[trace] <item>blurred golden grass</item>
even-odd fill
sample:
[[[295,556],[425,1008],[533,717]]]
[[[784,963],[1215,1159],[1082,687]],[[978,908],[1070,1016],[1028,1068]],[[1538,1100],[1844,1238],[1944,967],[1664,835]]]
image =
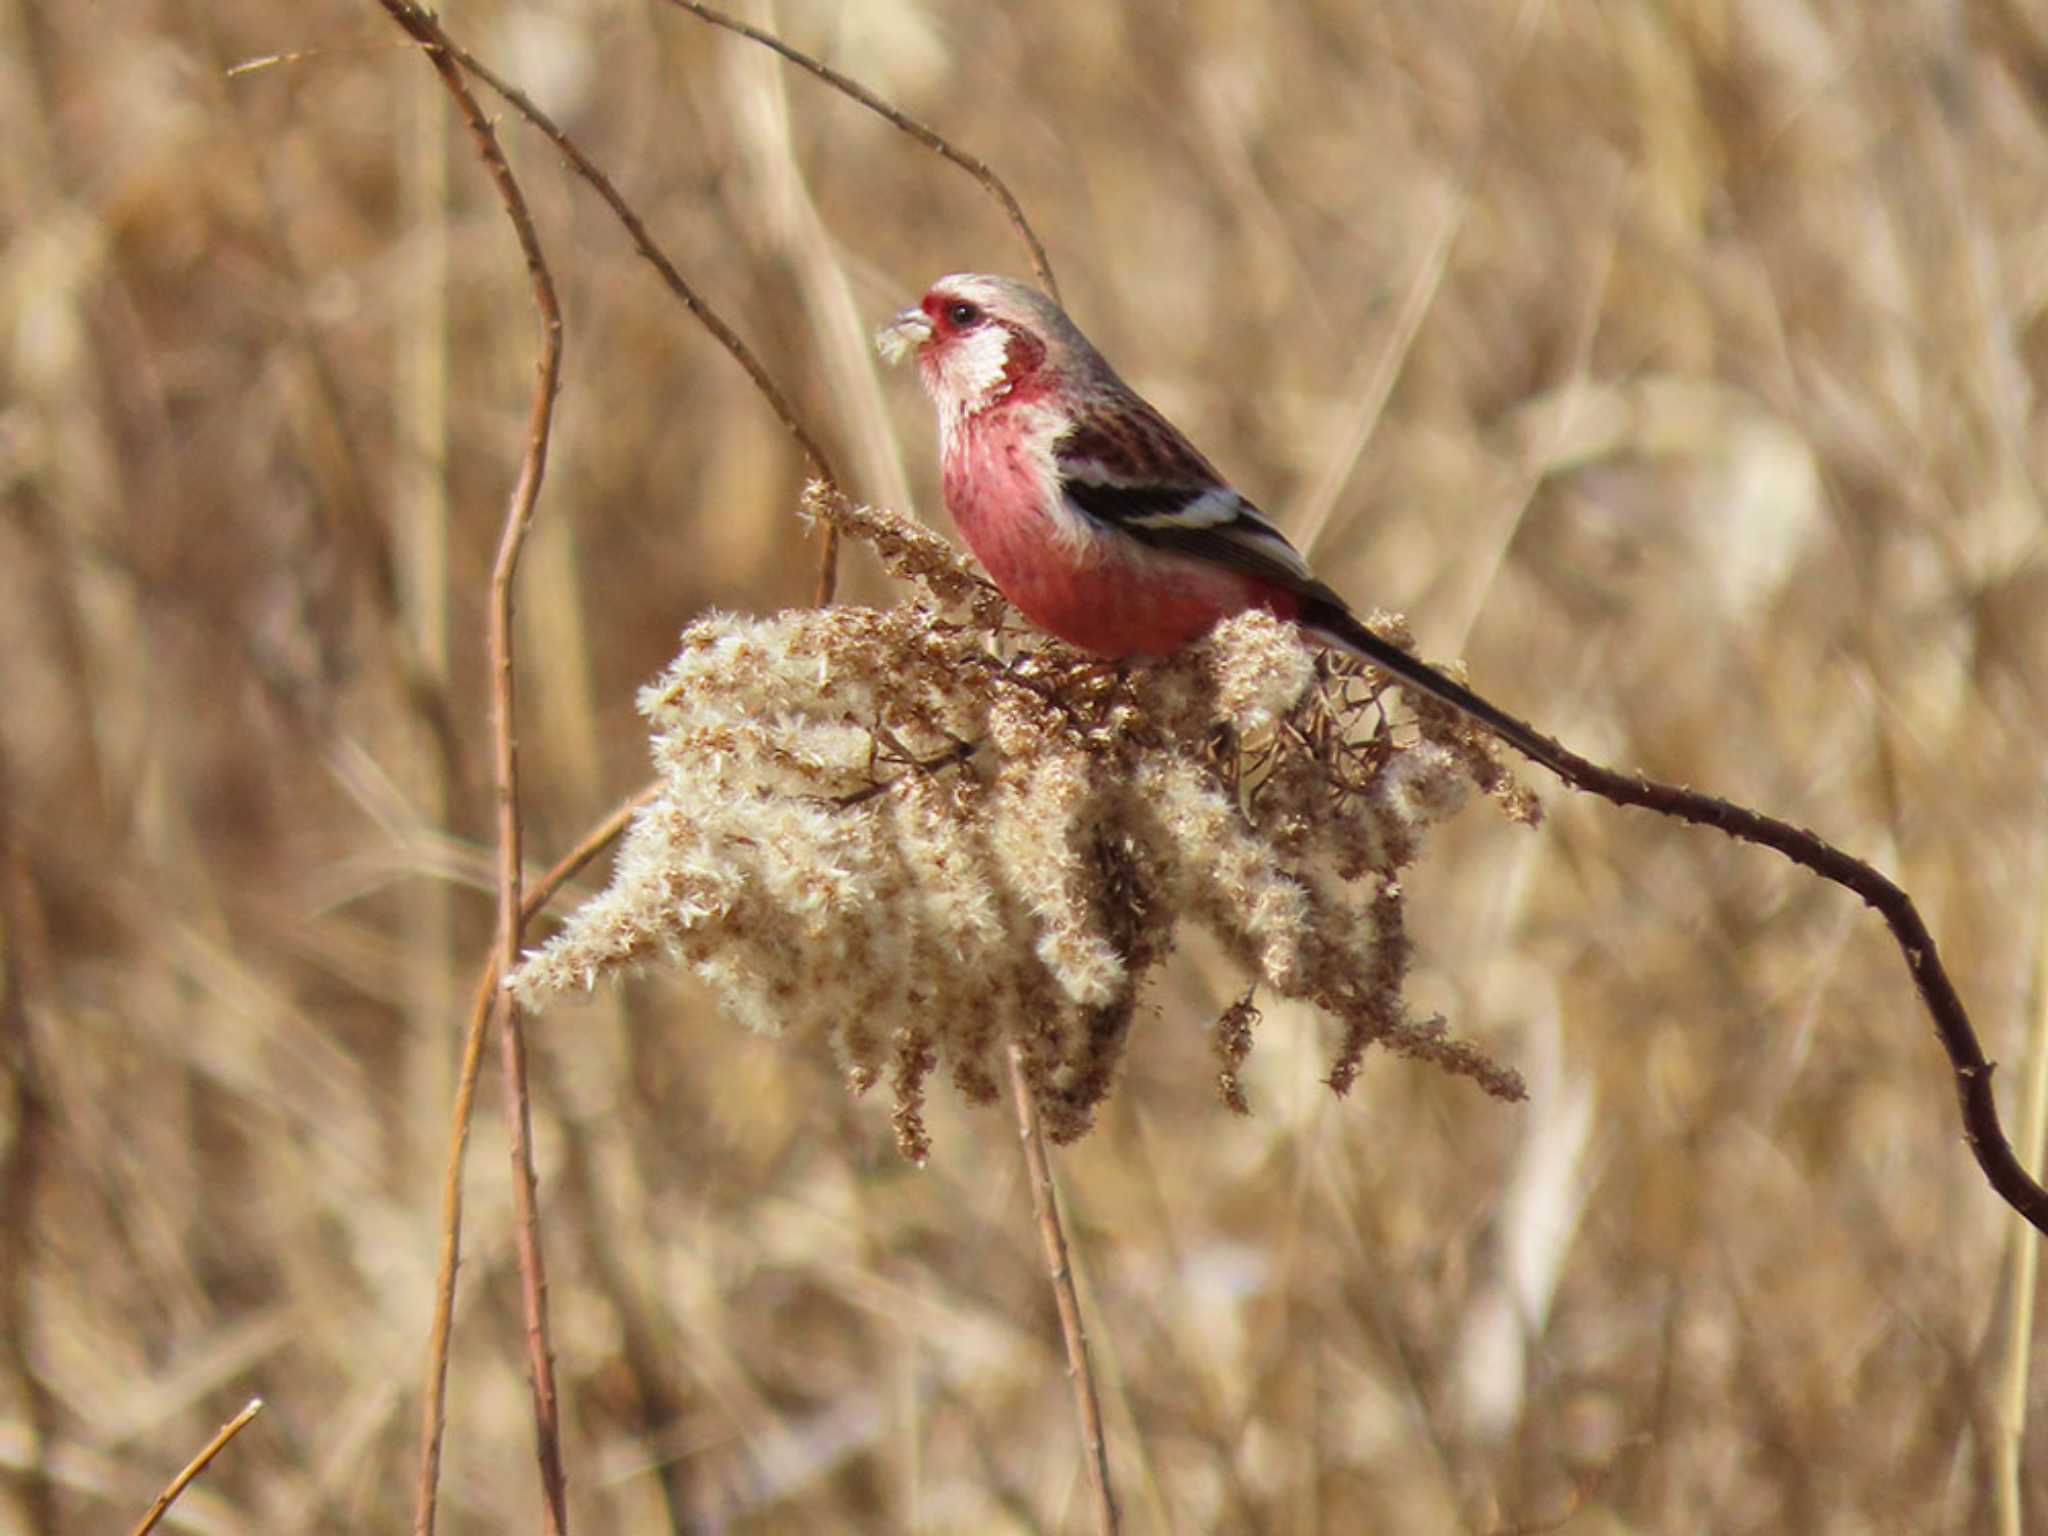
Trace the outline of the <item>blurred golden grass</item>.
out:
[[[780,28],[999,165],[1050,242],[1070,308],[1111,357],[1288,526],[1316,518],[1318,562],[1359,603],[1406,610],[1430,654],[1464,653],[1483,691],[1584,749],[1779,812],[1886,866],[1920,900],[1994,1057],[2022,1064],[2047,864],[2048,550],[2040,501],[2048,343],[2048,34],[2008,3],[1486,4],[1003,8],[877,0],[851,11],[789,0]],[[102,1529],[133,1514],[252,1392],[270,1407],[172,1512],[183,1530],[393,1529],[405,1522],[456,1013],[488,940],[482,581],[519,448],[534,341],[514,246],[431,76],[368,5],[50,7],[15,0],[0,49],[1,606],[10,1190],[0,1472],[21,1528]],[[1159,994],[1099,1132],[1062,1157],[1131,1530],[1500,1529],[1576,1511],[1564,1530],[1991,1529],[2009,1222],[1958,1143],[1952,1091],[1895,953],[1869,915],[1763,854],[1546,791],[1552,818],[1534,839],[1468,815],[1415,880],[1416,996],[1526,1069],[1538,1097],[1519,1112],[1391,1059],[1332,1102],[1315,1018],[1274,1007],[1249,1065],[1254,1120],[1216,1108],[1204,1030],[1239,980],[1195,943]],[[934,1097],[929,1170],[897,1161],[883,1104],[848,1102],[829,1060],[735,1032],[686,990],[648,983],[535,1024],[536,1104],[573,1508],[582,1529],[1072,1529],[1080,1459],[1008,1120]],[[935,500],[925,404],[869,370],[859,334],[942,270],[1022,268],[1001,216],[964,180],[853,107],[663,7],[471,7],[448,22],[577,133],[770,366],[867,495]],[[809,591],[790,444],[550,151],[506,126],[568,309],[567,371],[554,456],[519,603],[529,847],[545,860],[646,776],[632,694],[705,605],[771,610]],[[537,1510],[497,1109],[484,1095],[454,1367],[442,1529],[517,1528]],[[2038,1411],[2016,1474],[2031,1509],[2048,1503]],[[313,56],[230,80],[230,64],[293,49]],[[855,562],[848,598],[886,591]]]

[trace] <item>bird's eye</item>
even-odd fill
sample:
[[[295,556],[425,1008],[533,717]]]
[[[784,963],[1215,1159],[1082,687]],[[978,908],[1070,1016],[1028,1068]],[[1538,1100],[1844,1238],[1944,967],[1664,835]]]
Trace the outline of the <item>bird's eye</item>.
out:
[[[983,311],[975,304],[965,301],[954,301],[946,307],[945,316],[948,323],[956,329],[966,329],[978,324],[983,317]]]

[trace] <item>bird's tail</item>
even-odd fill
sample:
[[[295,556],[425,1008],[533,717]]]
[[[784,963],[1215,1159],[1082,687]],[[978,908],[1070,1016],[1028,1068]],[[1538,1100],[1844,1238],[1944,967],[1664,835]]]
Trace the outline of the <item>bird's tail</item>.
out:
[[[1560,744],[1507,713],[1423,661],[1372,632],[1340,603],[1312,598],[1303,604],[1297,622],[1315,637],[1340,650],[1359,657],[1406,686],[1416,688],[1458,710],[1536,762],[1569,780],[1573,777],[1567,752]]]

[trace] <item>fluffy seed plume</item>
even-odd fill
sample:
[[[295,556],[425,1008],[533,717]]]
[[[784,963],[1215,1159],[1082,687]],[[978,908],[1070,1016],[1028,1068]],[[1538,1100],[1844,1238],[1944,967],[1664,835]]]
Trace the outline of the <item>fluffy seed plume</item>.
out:
[[[971,1101],[995,1097],[999,1047],[1016,1040],[1051,1135],[1080,1136],[1110,1088],[1149,973],[1166,957],[1183,918],[1208,927],[1260,985],[1326,1009],[1341,1029],[1329,1082],[1343,1092],[1372,1043],[1434,1062],[1503,1097],[1520,1097],[1520,1079],[1430,1021],[1409,1019],[1399,993],[1408,958],[1399,879],[1428,829],[1479,788],[1523,821],[1536,813],[1477,732],[1443,709],[1395,729],[1363,668],[1306,647],[1294,626],[1246,612],[1171,659],[1119,671],[1045,636],[1009,627],[1006,604],[940,539],[910,522],[812,487],[804,507],[872,546],[917,595],[887,610],[840,606],[753,620],[714,615],[689,627],[676,660],[641,696],[662,788],[627,831],[610,888],[581,908],[510,980],[529,1006],[627,967],[666,957],[709,983],[729,1013],[757,1029],[822,1037],[839,1053],[856,1091],[889,1081],[902,1151],[920,1162],[930,1149],[921,1111],[928,1076],[942,1064]],[[1218,1022],[1219,1088],[1232,1108],[1244,1106],[1238,1075],[1257,1015],[1247,996]]]

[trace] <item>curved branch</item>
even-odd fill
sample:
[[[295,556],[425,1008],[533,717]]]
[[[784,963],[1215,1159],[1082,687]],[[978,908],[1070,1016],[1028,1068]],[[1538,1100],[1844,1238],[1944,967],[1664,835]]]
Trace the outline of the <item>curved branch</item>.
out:
[[[422,1413],[422,1447],[416,1499],[415,1536],[433,1536],[446,1382],[460,1253],[465,1155],[486,1040],[502,973],[499,952],[493,949],[477,978],[469,1022],[465,1030],[442,1191],[441,1248],[436,1272],[435,1301],[428,1346],[428,1381]],[[531,922],[559,889],[623,832],[635,812],[655,796],[659,786],[651,783],[623,800],[549,871],[525,889],[521,918]]]
[[[1901,951],[1954,1073],[1966,1140],[1994,1191],[2037,1229],[2048,1234],[2048,1192],[2026,1171],[2001,1128],[1992,1087],[1993,1063],[1989,1061],[1917,908],[1903,889],[1872,866],[1840,850],[1815,833],[1714,796],[1603,767],[1583,757],[1412,656],[1393,651],[1382,670],[1407,675],[1445,702],[1422,701],[1424,708],[1455,707],[1578,790],[1716,830],[1732,838],[1775,850],[1793,863],[1853,892],[1884,919]]]
[[[733,32],[771,50],[819,78],[969,174],[1000,204],[1010,223],[1027,246],[1033,271],[1041,287],[1057,301],[1060,296],[1045,249],[1010,189],[987,163],[955,146],[936,131],[892,106],[862,85],[765,31],[692,0],[669,0],[673,4],[714,25]]]
[[[513,227],[526,262],[540,325],[540,354],[521,467],[506,512],[491,578],[488,631],[498,832],[498,921],[493,949],[500,973],[509,973],[518,956],[524,923],[514,706],[512,595],[518,562],[543,483],[560,372],[563,324],[555,289],[527,203],[482,109],[468,88],[437,20],[410,0],[380,0],[395,22],[420,44],[459,108]],[[523,1039],[516,1002],[501,989],[495,995],[513,1163],[517,1240],[538,1461],[544,1497],[544,1528],[558,1536],[567,1531],[566,1479],[561,1459],[559,1415],[546,1304],[547,1284],[540,1232]],[[430,1534],[434,1523],[444,1404],[447,1342],[437,1311],[438,1356],[431,1349],[415,1530]],[[480,1034],[473,1023],[470,1040],[480,1046]]]
[[[837,487],[840,481],[823,447],[803,423],[792,404],[743,340],[683,277],[609,178],[531,98],[444,35],[440,46],[468,73],[483,83],[549,139],[614,212],[642,257],[653,267],[672,293],[739,365],[803,454],[814,477]],[[826,526],[814,601],[820,606],[831,603],[836,589],[838,529]]]
[[[220,1427],[214,1436],[172,1480],[156,1498],[132,1531],[131,1536],[148,1536],[185,1488],[205,1470],[233,1438],[237,1436],[265,1406],[262,1398],[253,1398],[234,1416]]]

